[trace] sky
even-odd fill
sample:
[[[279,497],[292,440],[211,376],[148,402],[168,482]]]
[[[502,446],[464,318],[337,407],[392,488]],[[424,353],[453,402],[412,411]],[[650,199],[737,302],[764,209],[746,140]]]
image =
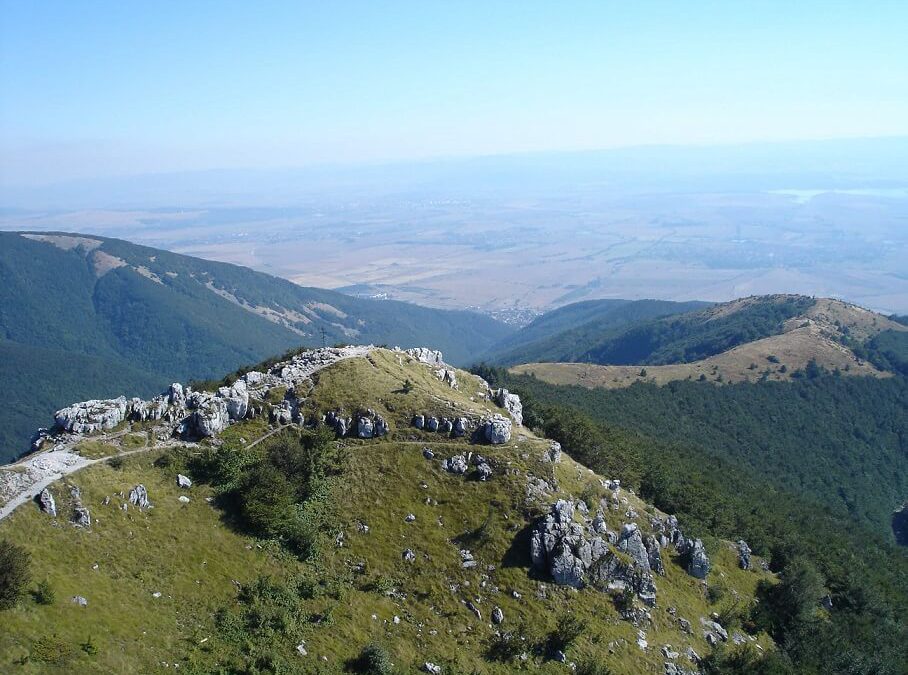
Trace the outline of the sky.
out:
[[[27,186],[98,177],[217,168],[266,168],[390,161],[552,150],[581,150],[655,144],[705,144],[908,135],[908,2],[787,1],[783,2],[569,2],[494,1],[282,2],[0,0],[0,184]]]

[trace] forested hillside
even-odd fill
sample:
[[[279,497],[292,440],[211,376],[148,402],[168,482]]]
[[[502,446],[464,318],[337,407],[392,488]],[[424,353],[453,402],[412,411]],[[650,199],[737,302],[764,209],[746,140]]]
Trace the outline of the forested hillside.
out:
[[[728,663],[713,672],[876,673],[903,673],[908,659],[908,559],[878,518],[890,496],[906,488],[905,414],[906,384],[896,379],[822,377],[804,382],[717,387],[701,383],[678,383],[662,387],[639,385],[616,391],[553,386],[529,377],[483,367],[477,371],[496,384],[506,386],[523,396],[526,423],[541,429],[599,472],[624,477],[662,509],[680,514],[681,520],[723,537],[737,531],[756,550],[771,557],[772,566],[792,583],[783,592],[766,589],[761,610],[751,614],[751,620],[770,626],[791,662],[789,668],[766,670]],[[831,609],[817,614],[810,598],[828,593]]]
[[[572,340],[579,344],[588,343],[595,340],[601,335],[627,325],[656,318],[702,309],[709,304],[701,302],[676,302],[657,300],[638,300],[604,299],[572,303],[545,313],[523,328],[495,344],[483,357],[486,361],[509,364],[536,360],[535,355],[555,352],[565,349],[565,340]]]
[[[648,304],[618,307],[617,316],[610,313],[511,351],[494,353],[490,361],[507,365],[522,362],[582,362],[623,365],[639,364],[654,365],[690,362],[724,352],[737,346],[783,332],[785,321],[804,312],[814,303],[814,299],[801,296],[766,296],[746,299],[711,308],[692,310],[684,304],[644,302]],[[522,332],[507,339],[514,341],[519,340]],[[683,313],[675,315],[672,307]]]
[[[334,292],[304,287],[238,266],[201,260],[116,240],[84,235],[0,233],[0,339],[9,343],[3,368],[19,383],[15,415],[8,405],[0,409],[0,458],[8,459],[27,449],[31,431],[47,424],[54,409],[79,399],[112,394],[142,394],[172,382],[216,376],[296,346],[353,342],[415,346],[432,343],[447,351],[452,362],[464,361],[512,331],[492,318],[472,313],[436,310],[398,302],[358,299]],[[52,352],[43,362],[35,348]],[[107,368],[107,378],[94,378],[93,373]]]

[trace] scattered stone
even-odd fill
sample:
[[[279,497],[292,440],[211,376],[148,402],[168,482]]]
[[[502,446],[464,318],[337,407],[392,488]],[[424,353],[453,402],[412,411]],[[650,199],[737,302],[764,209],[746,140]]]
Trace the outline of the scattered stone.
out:
[[[304,657],[308,655],[308,653],[304,640],[296,646],[296,650],[299,655]]]
[[[455,437],[461,437],[465,435],[467,431],[468,426],[468,422],[465,417],[461,417],[454,420],[452,432]]]
[[[357,437],[364,439],[368,439],[374,437],[374,423],[369,417],[360,417],[357,423]]]
[[[416,555],[413,550],[408,548],[403,552],[402,557],[405,562],[412,562],[416,560]]]
[[[705,579],[710,569],[711,564],[701,540],[697,538],[695,541],[687,540],[681,552],[687,559],[687,572],[692,576],[699,579]]]
[[[423,449],[423,454],[424,458],[428,460],[432,460],[434,457],[434,452],[430,449],[427,447]]]
[[[71,598],[72,603],[76,604],[82,607],[87,607],[88,603],[87,599],[82,596],[78,595]]]
[[[192,487],[192,483],[191,479],[184,475],[178,473],[177,478],[177,483],[179,488],[188,489]]]
[[[423,429],[425,425],[425,417],[422,415],[417,415],[413,417],[412,424],[415,428],[419,429]]]
[[[439,428],[439,422],[438,418],[434,417],[430,417],[426,420],[425,427],[427,431],[433,432],[437,432]]]
[[[476,568],[477,562],[470,551],[465,549],[460,550],[460,554],[462,561],[462,567],[466,569]]]
[[[500,607],[495,607],[491,614],[491,619],[494,625],[500,625],[504,620],[504,614]]]
[[[189,497],[184,495],[182,495],[178,497],[178,501],[185,504],[190,503],[190,500],[191,501]]]
[[[153,593],[152,592],[152,597],[157,599],[158,598],[162,597],[162,593],[158,591]]]
[[[470,610],[481,622],[482,618],[481,612],[479,609],[473,602],[468,600],[465,604],[468,610]]]
[[[415,514],[411,513],[409,513],[405,518],[405,522],[409,523],[413,522],[417,519],[416,518]]]
[[[441,675],[442,671],[442,667],[430,662],[425,662],[423,666],[423,671],[432,675]]]

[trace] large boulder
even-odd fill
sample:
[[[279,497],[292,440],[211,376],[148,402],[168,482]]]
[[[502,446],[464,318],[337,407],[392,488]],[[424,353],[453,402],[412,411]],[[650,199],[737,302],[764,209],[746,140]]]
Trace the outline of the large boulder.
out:
[[[244,419],[248,413],[249,405],[249,397],[245,380],[239,379],[231,387],[221,387],[218,391],[218,395],[226,401],[227,411],[230,419],[234,421]]]
[[[446,471],[460,475],[464,474],[468,469],[468,463],[466,457],[462,455],[457,455],[442,461],[442,468]]]
[[[699,579],[705,579],[710,570],[711,564],[704,547],[703,543],[700,539],[692,540],[687,539],[681,552],[686,561],[686,567],[688,574]]]
[[[492,444],[501,444],[506,443],[510,440],[511,434],[511,421],[500,415],[495,415],[483,422],[483,433],[485,440]]]
[[[737,545],[739,560],[739,565],[744,570],[749,570],[751,566],[751,550],[745,540],[738,540]]]
[[[172,383],[169,388],[166,394],[169,403],[174,406],[183,407],[186,405],[186,395],[182,386],[180,383]]]
[[[55,501],[53,496],[49,489],[45,487],[38,496],[38,503],[42,511],[51,516],[56,516],[57,514]]]
[[[459,417],[454,420],[453,425],[453,435],[456,437],[462,437],[466,434],[468,426],[468,420],[464,417]]]
[[[425,425],[425,415],[415,415],[412,420],[412,424],[415,428],[419,429],[423,429]]]
[[[364,416],[359,418],[357,425],[357,437],[365,439],[372,438],[374,435],[374,424],[371,418]]]
[[[496,403],[507,411],[517,426],[522,425],[522,404],[518,395],[509,392],[507,389],[500,388],[494,392],[493,398]]]
[[[650,571],[649,554],[644,544],[640,530],[636,523],[628,523],[623,526],[619,538],[618,545],[618,549],[627,554],[633,559],[635,566],[648,572]]]
[[[146,487],[140,483],[134,487],[130,492],[128,496],[129,502],[141,509],[146,509],[151,507]]]
[[[195,398],[195,409],[191,417],[190,426],[194,433],[201,437],[210,437],[220,433],[228,426],[230,419],[227,402],[222,398],[211,397],[211,394]]]
[[[68,432],[81,434],[113,429],[127,418],[127,399],[122,396],[116,399],[100,400],[91,400],[77,403],[57,411],[54,416],[57,427]]]

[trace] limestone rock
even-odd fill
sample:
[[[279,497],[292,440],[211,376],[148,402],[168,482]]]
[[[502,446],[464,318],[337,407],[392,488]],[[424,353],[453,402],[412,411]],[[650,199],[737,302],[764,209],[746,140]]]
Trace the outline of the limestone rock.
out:
[[[739,560],[739,564],[742,570],[749,570],[751,565],[750,555],[751,557],[751,550],[745,540],[738,540],[737,545]]]
[[[478,477],[480,481],[486,481],[490,478],[492,474],[492,470],[489,464],[485,462],[481,462],[477,467]]]
[[[491,619],[494,625],[500,625],[504,620],[504,614],[500,607],[495,607],[491,614]]]
[[[45,487],[38,496],[38,502],[41,510],[51,516],[55,517],[57,514],[55,501],[53,496],[49,489]]]
[[[192,481],[186,476],[178,473],[177,478],[177,483],[178,487],[185,489],[189,489],[192,485]]]
[[[493,398],[496,403],[507,411],[516,425],[522,426],[522,404],[518,395],[510,393],[507,389],[501,388],[494,393]]]
[[[463,437],[466,433],[468,425],[468,421],[465,417],[461,417],[454,420],[452,432],[455,437]]]
[[[71,600],[73,604],[77,604],[79,606],[83,607],[87,607],[88,603],[87,599],[83,596],[77,595],[78,596],[73,596]]]
[[[81,434],[113,429],[127,418],[127,399],[122,396],[116,399],[102,400],[91,400],[77,403],[57,411],[54,416],[57,427],[68,432]]]
[[[552,463],[556,463],[560,461],[562,450],[560,443],[551,440],[548,450],[543,455],[543,461]]]
[[[144,485],[140,484],[134,487],[130,492],[127,500],[132,504],[139,507],[141,509],[146,509],[152,506],[148,498],[147,490]]]
[[[438,418],[434,417],[429,417],[426,421],[425,425],[425,429],[431,432],[438,432],[440,422],[439,422]]]
[[[444,362],[442,352],[437,350],[432,350],[425,347],[418,347],[405,350],[405,353],[420,362],[423,363],[440,366],[445,365]]]
[[[369,417],[360,417],[357,423],[357,437],[365,439],[372,438],[374,434],[374,423]]]
[[[681,552],[687,561],[686,567],[688,574],[699,579],[705,579],[710,569],[710,562],[702,542],[699,538],[695,540],[687,540]]]
[[[416,429],[423,429],[425,425],[425,417],[422,415],[416,415],[413,417],[412,424]]]
[[[486,420],[483,425],[483,434],[486,440],[492,444],[501,444],[506,443],[510,440],[511,434],[511,421],[500,415],[496,415]]]
[[[198,394],[194,392],[189,401],[195,409],[192,415],[190,425],[195,434],[201,437],[210,437],[218,434],[226,428],[229,423],[230,419],[227,403],[223,398],[214,397],[207,393]]]
[[[456,455],[447,459],[442,462],[442,468],[448,472],[460,475],[464,474],[468,469],[468,465],[466,457],[463,455]]]
[[[229,387],[221,387],[218,391],[218,396],[226,401],[226,408],[230,420],[237,421],[245,418],[248,412],[249,406],[249,398],[246,383],[243,379],[239,379],[234,384]]]

